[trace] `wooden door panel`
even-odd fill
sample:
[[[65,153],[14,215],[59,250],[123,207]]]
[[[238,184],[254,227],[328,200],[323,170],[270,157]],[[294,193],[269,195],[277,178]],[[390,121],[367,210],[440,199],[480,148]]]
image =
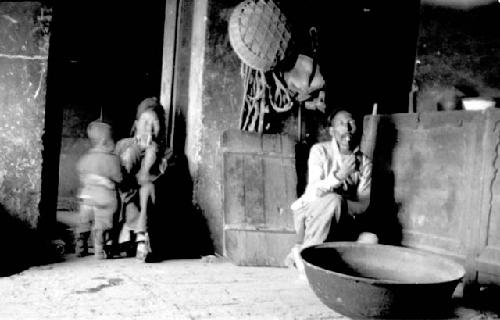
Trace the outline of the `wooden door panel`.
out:
[[[296,240],[293,224],[293,216],[289,207],[296,198],[296,178],[293,142],[286,135],[275,135],[259,134],[237,131],[226,131],[223,136],[222,144],[223,152],[223,181],[224,235],[224,251],[237,265],[284,266],[284,260]]]
[[[398,217],[403,229],[403,244],[464,258],[466,254],[466,240],[462,237],[467,226],[464,217],[470,196],[467,189],[462,187],[464,182],[468,178],[467,174],[468,170],[467,154],[471,150],[466,138],[469,131],[467,127],[440,123],[429,123],[406,127],[407,122],[402,122],[400,127],[396,122],[397,134],[397,142],[392,155],[395,180],[394,192],[396,202],[400,204],[400,209]]]
[[[265,199],[266,226],[273,229],[294,231],[293,218],[293,214],[290,208],[291,203],[295,200],[296,193],[293,191],[296,186],[296,179],[295,171],[292,159],[281,157],[267,157],[264,161],[264,167],[265,177],[264,181]]]
[[[500,159],[500,115],[497,113],[491,113],[485,122],[485,138],[483,142],[483,151],[484,157],[481,178],[483,184],[482,203],[480,214],[478,217],[480,220],[477,248],[477,257],[476,261],[479,279],[496,279],[496,283],[500,283],[500,181],[499,177]],[[476,213],[470,213],[475,215]]]
[[[240,154],[229,153],[223,155],[224,178],[223,178],[225,190],[231,190],[231,192],[224,192],[223,198],[224,218],[224,224],[233,225],[243,224],[245,221],[245,216],[244,171],[244,156]]]

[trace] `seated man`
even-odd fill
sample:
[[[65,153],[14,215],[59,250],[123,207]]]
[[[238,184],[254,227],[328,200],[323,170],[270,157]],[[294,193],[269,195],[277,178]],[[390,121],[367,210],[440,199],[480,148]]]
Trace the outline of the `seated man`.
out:
[[[308,182],[304,194],[292,204],[291,208],[294,214],[294,223],[298,238],[297,244],[293,249],[290,257],[300,271],[303,271],[303,266],[299,256],[299,251],[303,248],[313,245],[320,244],[330,239],[341,240],[350,240],[349,236],[343,239],[340,233],[345,236],[349,233],[356,233],[356,230],[346,230],[346,228],[355,228],[355,219],[367,209],[370,201],[371,177],[372,164],[370,159],[361,152],[355,142],[356,124],[351,113],[345,110],[336,110],[328,118],[329,132],[332,138],[330,141],[317,143],[311,148],[308,161]],[[373,243],[379,242],[374,234],[362,233],[357,241]]]

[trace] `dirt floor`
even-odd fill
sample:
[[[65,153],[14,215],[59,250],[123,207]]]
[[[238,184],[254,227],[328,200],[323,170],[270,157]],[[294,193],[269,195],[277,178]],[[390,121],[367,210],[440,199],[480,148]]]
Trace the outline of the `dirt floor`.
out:
[[[0,279],[0,319],[160,319],[346,319],[324,306],[316,297],[305,281],[299,279],[294,271],[283,268],[239,267],[219,259],[211,262],[203,260],[175,260],[152,264],[141,263],[133,258],[128,258],[109,260],[97,260],[92,257],[77,258],[72,255],[64,262],[29,269],[17,275]]]
[[[33,267],[21,273],[0,279],[0,319],[95,319],[300,319],[349,319],[329,309],[319,301],[305,280],[301,280],[293,269],[237,266],[221,258],[212,259],[174,260],[151,264],[141,263],[133,258],[106,260],[97,260],[92,256],[77,258],[73,255],[68,255],[66,261],[44,266]],[[457,304],[455,315],[449,319],[500,319],[497,315],[489,311],[468,309]]]

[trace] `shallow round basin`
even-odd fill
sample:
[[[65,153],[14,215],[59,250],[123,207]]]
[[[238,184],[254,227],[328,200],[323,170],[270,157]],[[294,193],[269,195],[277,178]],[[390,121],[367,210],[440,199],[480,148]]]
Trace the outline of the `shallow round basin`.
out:
[[[301,253],[309,283],[315,293],[324,304],[337,312],[355,319],[370,318],[420,318],[440,314],[449,308],[454,290],[465,274],[463,266],[450,259],[430,253],[403,247],[375,244],[364,244],[352,242],[331,242],[305,248]]]

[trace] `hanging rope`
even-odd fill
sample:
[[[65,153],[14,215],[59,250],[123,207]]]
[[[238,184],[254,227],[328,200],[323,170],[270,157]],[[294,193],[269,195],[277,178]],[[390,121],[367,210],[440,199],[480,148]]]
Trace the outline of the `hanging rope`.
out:
[[[253,69],[242,62],[241,73],[244,85],[243,96],[243,105],[241,110],[240,123],[240,130],[262,132],[264,127],[264,114],[269,112],[266,103],[266,93],[267,85],[265,75],[263,71]]]
[[[258,132],[263,132],[265,129],[265,115],[271,112],[269,106],[276,112],[280,113],[289,111],[294,106],[294,101],[290,91],[287,88],[285,82],[281,79],[276,71],[269,71],[267,74],[263,71],[254,69],[243,63],[241,65],[241,74],[244,86],[243,93],[242,106],[240,116],[240,129],[245,131]]]
[[[289,111],[293,107],[294,103],[293,98],[292,100],[291,92],[289,91],[281,77],[278,77],[277,73],[273,71],[272,74],[274,81],[273,80],[274,88],[274,94],[272,94],[272,98],[270,104],[275,111],[279,113]]]

